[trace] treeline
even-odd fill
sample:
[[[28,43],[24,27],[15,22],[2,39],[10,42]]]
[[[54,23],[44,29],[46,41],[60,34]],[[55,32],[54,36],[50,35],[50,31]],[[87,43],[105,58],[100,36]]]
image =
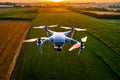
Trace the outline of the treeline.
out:
[[[79,8],[77,9],[82,10],[93,11],[104,11],[108,12],[109,10],[107,8],[103,7],[91,7],[87,8]],[[71,6],[71,8],[72,8],[72,7]]]
[[[110,5],[109,8],[120,8],[120,4],[118,5],[112,4],[114,5]]]
[[[16,3],[8,2],[0,2],[0,5],[14,5]]]
[[[106,19],[120,19],[120,15],[110,14],[100,14],[89,12],[89,11],[77,8],[68,7],[70,8],[67,8],[73,11],[81,13],[87,15],[92,16],[97,18]],[[99,11],[100,11],[100,10],[99,9]],[[107,12],[107,11],[106,10],[106,12]]]

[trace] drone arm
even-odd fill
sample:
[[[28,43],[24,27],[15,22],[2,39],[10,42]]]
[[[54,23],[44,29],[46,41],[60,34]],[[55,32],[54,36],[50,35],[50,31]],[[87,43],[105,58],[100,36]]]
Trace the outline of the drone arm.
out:
[[[48,32],[52,35],[54,32],[54,31],[47,29],[46,31]]]
[[[50,42],[52,42],[53,38],[51,37],[42,41],[41,46]]]
[[[66,42],[73,44],[79,43],[79,42],[71,38],[67,37],[65,39]]]
[[[75,32],[74,31],[73,29],[72,29],[63,33],[65,34],[63,35],[67,35]]]
[[[64,32],[64,35],[67,35],[71,33],[71,31],[68,31]]]

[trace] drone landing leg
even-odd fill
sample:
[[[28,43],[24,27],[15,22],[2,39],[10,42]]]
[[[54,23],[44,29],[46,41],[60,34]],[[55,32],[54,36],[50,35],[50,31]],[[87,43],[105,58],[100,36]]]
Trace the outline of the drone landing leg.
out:
[[[74,34],[74,30],[71,35],[71,38],[73,38]]]
[[[48,38],[48,36],[49,36],[47,31],[46,33]]]
[[[38,46],[38,53],[41,54],[42,54],[42,51],[41,46]]]
[[[83,48],[79,48],[78,57],[83,50]]]

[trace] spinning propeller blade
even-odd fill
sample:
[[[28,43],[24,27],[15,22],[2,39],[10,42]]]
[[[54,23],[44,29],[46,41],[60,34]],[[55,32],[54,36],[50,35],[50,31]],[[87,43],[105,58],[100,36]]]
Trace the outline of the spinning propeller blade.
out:
[[[49,36],[48,33],[47,29],[48,31],[48,27],[52,28],[53,27],[57,27],[59,25],[51,25],[49,26],[44,26],[32,27],[35,29],[44,29],[46,31],[47,37]]]
[[[86,31],[86,29],[74,28],[76,31]]]
[[[77,43],[73,45],[69,50],[70,51],[74,50],[75,49],[80,47],[80,43]]]
[[[82,42],[86,42],[87,40],[87,36],[81,39]]]
[[[81,46],[85,46],[80,44],[82,43],[79,42],[75,44],[68,50],[71,51],[77,48],[81,48]],[[83,38],[82,37],[81,42],[83,42],[83,43],[87,41],[87,36]]]
[[[22,42],[34,42],[38,40],[38,38],[33,38],[31,39],[25,40]],[[46,37],[41,37],[40,39],[44,40],[45,39],[49,39]]]
[[[71,27],[67,27],[61,26],[61,28],[67,29],[71,29]]]
[[[42,40],[49,39],[48,37],[41,37]]]
[[[22,42],[33,42],[37,41],[38,38],[35,38],[31,39],[25,40]]]
[[[79,31],[86,31],[86,29],[76,28],[74,28],[74,30]],[[61,28],[68,29],[73,29],[71,27],[67,27],[61,26]]]
[[[40,29],[38,28],[43,29],[46,27],[57,27],[59,25],[54,25],[46,26],[42,25],[44,26],[32,27],[35,29]]]
[[[40,29],[38,28],[42,29],[46,27],[44,26],[40,26],[36,27],[32,27],[35,29]]]
[[[49,27],[57,27],[59,25],[49,25],[51,26],[46,26]]]

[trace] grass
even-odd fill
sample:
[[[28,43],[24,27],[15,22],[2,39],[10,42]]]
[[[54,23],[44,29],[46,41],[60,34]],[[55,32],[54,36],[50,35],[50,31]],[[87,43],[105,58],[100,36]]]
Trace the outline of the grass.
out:
[[[59,13],[50,13],[46,12],[46,13],[39,12],[37,16],[33,21],[32,25],[31,29],[27,38],[32,38],[37,37],[46,36],[44,30],[40,30],[34,29],[32,28],[33,26],[46,25],[59,24],[57,25],[69,26],[78,27],[87,29],[87,32],[76,32],[74,36],[74,39],[78,40],[78,41],[83,37],[87,35],[88,36],[88,40],[86,43],[86,47],[82,54],[79,56],[77,56],[78,49],[68,53],[68,49],[73,45],[66,43],[65,45],[62,52],[57,52],[53,50],[53,43],[47,44],[42,47],[43,51],[43,55],[38,55],[36,44],[37,43],[26,43],[24,44],[21,52],[21,56],[19,59],[18,63],[19,63],[18,67],[15,72],[13,77],[10,79],[24,80],[28,79],[43,80],[80,80],[78,79],[85,80],[112,80],[118,80],[120,77],[120,63],[119,65],[120,59],[120,53],[119,55],[120,50],[119,43],[120,43],[119,39],[120,29],[118,25],[119,25],[119,19],[118,21],[114,20],[105,20],[97,19],[92,17],[77,13],[73,12]],[[56,28],[51,28],[51,30],[60,31],[67,31],[58,27]]]
[[[35,18],[37,11],[37,9],[33,8],[16,8],[12,9],[0,10],[0,19],[3,20],[12,20],[10,19],[15,20],[31,20]]]
[[[47,13],[45,12],[50,13],[55,13],[53,12],[57,13],[61,13],[70,12],[72,11],[67,9],[64,7],[53,8],[55,7],[51,8],[47,8],[49,7],[45,8],[47,7],[43,8],[39,8],[38,10],[38,13]]]

